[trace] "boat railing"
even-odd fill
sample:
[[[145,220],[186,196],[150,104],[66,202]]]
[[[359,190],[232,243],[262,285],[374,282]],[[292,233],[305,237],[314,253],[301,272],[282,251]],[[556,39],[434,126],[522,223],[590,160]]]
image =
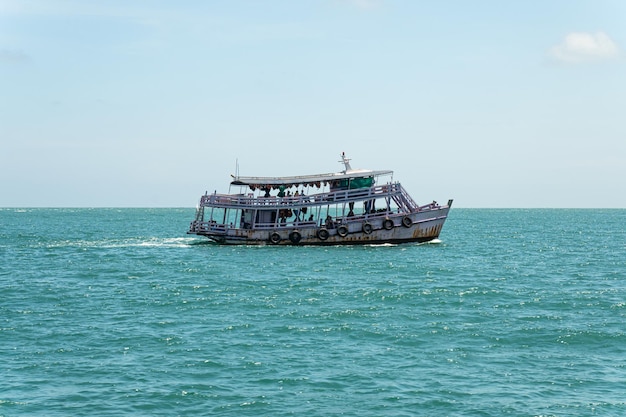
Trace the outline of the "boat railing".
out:
[[[278,228],[279,229],[283,228],[287,229],[292,228],[290,229],[300,228],[315,227],[318,223],[315,221],[304,221],[292,220],[288,220],[285,222],[277,222],[257,223],[254,225],[254,229],[274,229]]]
[[[441,208],[441,205],[439,204],[435,201],[432,202],[428,204],[422,205],[418,207],[418,211],[422,212],[424,211],[437,210]]]
[[[415,202],[405,189],[401,186],[399,186],[402,199],[408,210],[409,211],[415,211],[419,209],[419,205]]]
[[[322,205],[328,203],[334,203],[355,201],[379,198],[386,196],[392,197],[395,195],[408,202],[409,206],[418,207],[410,198],[407,194],[399,183],[391,183],[383,185],[365,188],[351,189],[306,195],[278,197],[274,196],[267,197],[241,194],[206,194],[201,197],[200,204],[202,206],[230,208],[245,208],[278,207],[285,205],[292,207],[305,207],[311,205]]]
[[[189,233],[212,234],[225,234],[228,229],[233,229],[238,228],[231,224],[223,224],[212,221],[194,221],[190,223]],[[257,223],[254,225],[254,229],[263,229],[272,230],[278,228],[293,229],[300,228],[315,227],[318,223],[315,221],[304,221],[291,220],[284,222],[279,222]]]
[[[229,226],[229,225],[217,223],[216,221],[195,221],[191,222],[189,231],[195,233],[225,233]]]

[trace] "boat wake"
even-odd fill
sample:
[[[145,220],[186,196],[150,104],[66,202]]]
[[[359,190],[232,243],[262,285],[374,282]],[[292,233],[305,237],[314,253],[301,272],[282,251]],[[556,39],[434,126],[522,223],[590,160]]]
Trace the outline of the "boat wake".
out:
[[[187,247],[193,244],[199,240],[197,238],[179,237],[177,238],[152,238],[147,241],[143,241],[136,246],[151,247]]]
[[[50,242],[44,245],[48,248],[70,248],[72,247],[85,249],[90,248],[125,248],[140,247],[149,248],[153,247],[176,248],[185,248],[198,243],[204,243],[204,241],[196,238],[188,237],[164,238],[152,237],[150,238],[107,239],[101,240],[63,240]]]

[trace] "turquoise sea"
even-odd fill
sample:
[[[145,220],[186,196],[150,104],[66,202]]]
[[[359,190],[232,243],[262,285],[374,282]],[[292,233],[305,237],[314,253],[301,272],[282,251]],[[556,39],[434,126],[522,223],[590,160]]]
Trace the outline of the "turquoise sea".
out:
[[[453,209],[437,244],[351,247],[224,247],[184,234],[195,213],[192,209],[0,209],[0,416],[504,416],[626,416],[626,210],[564,209]]]

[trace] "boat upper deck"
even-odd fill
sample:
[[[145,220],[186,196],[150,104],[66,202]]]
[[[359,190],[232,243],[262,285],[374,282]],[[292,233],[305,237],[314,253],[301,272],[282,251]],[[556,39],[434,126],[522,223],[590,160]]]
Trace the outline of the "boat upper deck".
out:
[[[407,211],[414,211],[418,206],[399,183],[384,185],[362,188],[333,191],[306,195],[287,196],[283,197],[273,196],[268,197],[256,196],[252,193],[246,194],[206,194],[201,197],[200,206],[222,208],[264,208],[268,209],[285,207],[294,208],[307,207],[321,205],[347,203],[388,197],[392,199]]]

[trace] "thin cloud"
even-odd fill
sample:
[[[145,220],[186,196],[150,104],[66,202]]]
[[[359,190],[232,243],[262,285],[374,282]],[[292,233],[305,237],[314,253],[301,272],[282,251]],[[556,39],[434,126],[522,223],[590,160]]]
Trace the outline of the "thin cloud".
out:
[[[53,17],[90,17],[107,18],[128,19],[136,22],[141,25],[151,26],[166,18],[170,19],[175,12],[171,10],[156,8],[146,8],[133,4],[127,4],[123,2],[116,4],[110,4],[113,2],[87,2],[80,0],[46,0],[42,1],[10,0],[0,0],[0,16]]]
[[[30,62],[32,58],[25,53],[19,50],[0,49],[0,63],[5,64],[25,64]]]
[[[550,56],[557,61],[567,63],[578,63],[612,59],[617,57],[620,53],[619,47],[606,33],[602,32],[591,33],[583,32],[573,32],[566,35],[562,42],[550,49]]]
[[[381,6],[382,0],[343,0],[347,3],[352,6],[362,10],[372,10],[377,8]]]

